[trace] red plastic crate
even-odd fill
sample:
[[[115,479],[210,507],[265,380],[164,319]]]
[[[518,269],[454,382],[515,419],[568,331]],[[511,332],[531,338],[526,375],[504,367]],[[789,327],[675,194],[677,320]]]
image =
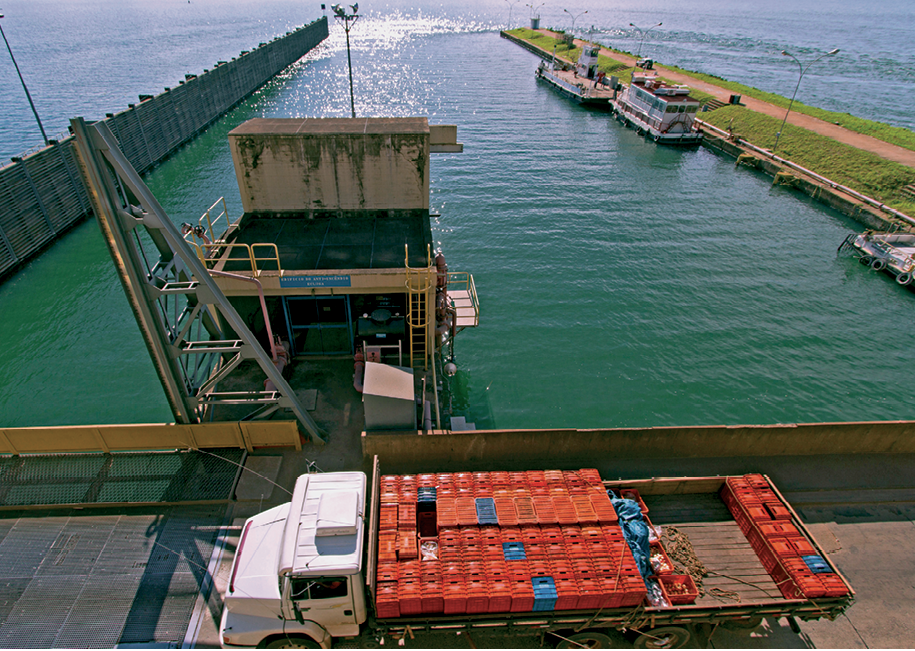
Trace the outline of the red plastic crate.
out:
[[[602,586],[600,580],[578,580],[579,598],[574,609],[595,609],[606,608],[609,602],[609,596]]]
[[[397,559],[402,561],[414,559],[418,558],[418,540],[415,531],[397,531]]]
[[[487,613],[489,610],[489,594],[487,582],[481,579],[468,579],[466,582],[466,591],[467,597],[466,610],[467,614],[482,613]]]
[[[839,575],[832,573],[824,573],[819,575],[826,592],[825,597],[841,597],[849,594],[849,589]]]
[[[413,583],[411,579],[406,583],[402,580],[398,582],[397,590],[400,612],[401,616],[418,615],[422,613],[422,599],[419,581]]]
[[[531,612],[534,604],[534,595],[533,588],[530,577],[523,579],[511,579],[510,586],[512,600],[510,608],[510,612]]]
[[[656,574],[672,574],[674,570],[674,565],[668,556],[660,543],[654,543],[650,545],[650,555],[653,562],[656,558],[658,561],[658,567],[655,567],[655,562],[651,563],[652,567]]]
[[[466,613],[466,608],[467,600],[464,583],[461,580],[460,584],[454,583],[443,583],[443,612],[446,614],[462,614]]]
[[[422,614],[435,614],[444,612],[444,594],[442,588],[442,584],[438,582],[428,582],[424,581],[421,586],[421,606]]]
[[[556,588],[557,598],[554,610],[571,610],[576,608],[580,595],[577,584],[574,579],[568,580],[554,577],[554,583]]]
[[[455,499],[447,496],[437,496],[436,505],[436,522],[441,534],[441,529],[458,526],[458,520]]]
[[[758,523],[758,529],[763,536],[768,537],[782,536],[787,537],[802,537],[801,533],[794,525],[789,522],[783,521],[772,521],[770,522],[762,522]]]
[[[515,509],[515,503],[513,497],[494,497],[494,503],[496,516],[500,526],[510,526],[519,524],[518,515]]]
[[[488,612],[493,613],[510,612],[513,600],[510,581],[506,579],[492,579],[489,583],[489,597]]]
[[[376,598],[375,603],[376,613],[379,618],[391,618],[400,616],[400,605],[398,596],[396,583],[390,582],[385,582],[376,584]]]
[[[455,507],[458,524],[460,527],[474,526],[478,524],[475,498],[468,496],[460,496],[455,499]]]
[[[638,503],[643,514],[648,513],[649,509],[640,495],[638,490],[633,488],[621,488],[616,491],[622,498],[634,500]]]
[[[379,562],[377,566],[376,575],[376,582],[380,583],[395,582],[399,579],[399,565],[395,562]]]
[[[522,542],[523,539],[520,527],[514,526],[505,526],[500,528],[500,537],[502,542]]]
[[[593,493],[589,494],[589,500],[599,523],[614,523],[618,521],[618,516],[607,494],[603,493]]]
[[[538,524],[555,524],[558,522],[556,513],[551,498],[545,495],[533,496],[531,499]]]
[[[698,596],[698,589],[693,580],[689,575],[680,575],[669,574],[665,575],[658,575],[657,578],[668,601],[672,605],[681,605],[694,603]]]
[[[792,516],[790,510],[784,505],[780,503],[765,501],[763,505],[764,507],[769,513],[772,519],[777,520],[791,520]]]
[[[379,532],[378,539],[378,562],[396,562],[397,558],[397,531]]]
[[[538,524],[538,518],[533,503],[532,498],[518,497],[514,497],[514,503],[517,516],[517,522],[522,525],[527,524]]]

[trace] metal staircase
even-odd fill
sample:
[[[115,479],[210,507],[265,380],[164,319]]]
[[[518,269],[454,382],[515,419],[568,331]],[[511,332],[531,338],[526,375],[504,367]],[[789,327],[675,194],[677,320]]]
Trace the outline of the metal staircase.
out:
[[[105,239],[174,416],[177,423],[198,423],[212,415],[212,409],[220,405],[246,405],[252,409],[242,420],[262,419],[282,409],[293,413],[299,425],[315,443],[323,443],[324,434],[308,414],[278,368],[212,278],[205,265],[187,242],[125,157],[105,121],[89,125],[79,118],[71,120],[85,183]],[[219,392],[216,386],[245,360],[255,360],[276,389],[271,391]]]

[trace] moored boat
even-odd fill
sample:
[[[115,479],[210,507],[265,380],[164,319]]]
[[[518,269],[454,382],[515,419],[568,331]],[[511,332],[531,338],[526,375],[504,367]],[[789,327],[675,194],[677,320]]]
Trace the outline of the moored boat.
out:
[[[661,80],[652,70],[642,70],[633,73],[631,85],[624,87],[610,102],[613,111],[621,122],[659,143],[682,145],[693,145],[701,143],[702,135],[695,127],[695,118],[701,102],[690,96],[688,87],[680,85],[670,85]]]
[[[609,102],[613,94],[609,78],[598,68],[598,56],[601,46],[591,43],[586,43],[576,64],[572,66],[566,63],[556,61],[555,54],[550,62],[541,61],[535,73],[537,77],[544,80],[564,95],[581,104],[601,108],[609,109]]]
[[[898,284],[906,286],[911,284],[915,275],[915,234],[909,233],[897,233],[875,232],[869,230],[859,234],[852,234],[848,236],[839,248],[840,253],[844,248],[851,248],[855,252],[860,263],[876,271],[884,271],[895,277]]]

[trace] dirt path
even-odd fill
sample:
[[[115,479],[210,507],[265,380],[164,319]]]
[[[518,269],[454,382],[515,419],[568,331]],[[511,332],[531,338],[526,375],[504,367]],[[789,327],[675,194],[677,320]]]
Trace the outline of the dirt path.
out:
[[[801,113],[791,112],[788,118],[790,124],[810,130],[861,150],[870,152],[885,159],[915,168],[915,152],[883,141]],[[663,68],[663,77],[709,94],[727,103],[733,91],[719,87],[684,74]],[[786,109],[762,101],[747,97],[742,97],[741,102],[746,108],[779,119],[784,119]],[[605,51],[602,53],[629,66],[635,66],[635,58]],[[555,39],[559,35],[542,28],[540,32]],[[575,44],[580,47],[586,42],[576,38]]]

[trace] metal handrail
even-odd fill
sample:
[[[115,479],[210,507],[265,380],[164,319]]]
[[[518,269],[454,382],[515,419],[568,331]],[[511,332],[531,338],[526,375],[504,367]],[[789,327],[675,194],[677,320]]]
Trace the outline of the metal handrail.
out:
[[[211,242],[217,242],[222,240],[225,236],[232,224],[229,222],[229,218],[227,206],[224,197],[220,197],[206,211],[198,220],[198,225],[202,226],[206,223],[206,230]],[[218,224],[224,218],[226,224],[225,229],[217,236],[214,231],[214,226]],[[212,217],[212,212],[221,202],[223,211],[214,219]]]
[[[259,268],[258,262],[275,261],[278,271],[282,272],[277,245],[273,243],[257,243],[250,245],[242,243],[229,243],[221,242],[209,244],[199,243],[193,233],[189,233],[184,239],[195,247],[198,258],[209,268],[213,268],[226,251],[236,248],[243,248],[247,250],[247,257],[250,264],[250,270],[255,276],[259,276],[264,270]],[[256,256],[254,251],[255,247],[269,247],[273,249],[273,255],[265,257]],[[189,241],[187,237],[192,237],[194,241]]]
[[[459,291],[463,289],[467,291],[474,309],[475,317],[475,321],[478,321],[480,311],[478,298],[473,277],[469,272],[454,271],[448,273],[448,285],[449,289],[455,289]]]

